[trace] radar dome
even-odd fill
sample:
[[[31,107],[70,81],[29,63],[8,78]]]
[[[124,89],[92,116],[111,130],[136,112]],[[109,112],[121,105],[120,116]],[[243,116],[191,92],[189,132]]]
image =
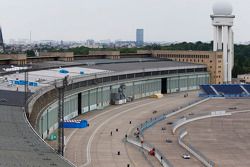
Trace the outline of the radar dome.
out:
[[[216,3],[213,5],[213,11],[214,15],[231,15],[233,11],[232,5],[228,2],[224,1],[220,1]]]

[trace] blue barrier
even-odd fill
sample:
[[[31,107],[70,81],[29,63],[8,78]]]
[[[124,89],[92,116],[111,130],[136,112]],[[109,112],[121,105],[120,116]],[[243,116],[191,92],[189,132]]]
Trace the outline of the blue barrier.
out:
[[[66,128],[85,128],[89,126],[89,125],[87,120],[69,120],[64,122],[63,121],[60,125],[60,128],[63,128],[61,127]]]
[[[14,85],[27,85],[35,87],[39,86],[39,83],[37,82],[28,82],[24,80],[10,80],[9,82]]]
[[[69,71],[65,69],[61,69],[60,68],[59,73],[66,74],[70,73],[69,72]]]

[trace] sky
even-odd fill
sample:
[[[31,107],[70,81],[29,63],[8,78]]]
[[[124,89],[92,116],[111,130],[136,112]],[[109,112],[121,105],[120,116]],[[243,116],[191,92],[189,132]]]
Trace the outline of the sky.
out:
[[[136,28],[143,28],[145,41],[166,41],[170,42],[179,41],[185,41],[189,42],[200,41],[211,41],[213,37],[213,31],[211,23],[210,14],[212,14],[212,5],[218,0],[0,0],[0,24],[2,28],[4,40],[29,38],[31,31],[32,35],[32,40],[84,40],[88,39],[101,40],[109,39],[114,40],[135,40],[135,34]],[[250,13],[249,8],[250,4],[250,0],[228,0],[233,6],[234,10],[233,12],[236,16],[234,29],[235,35],[235,41],[240,42],[250,41],[250,18],[249,20]]]

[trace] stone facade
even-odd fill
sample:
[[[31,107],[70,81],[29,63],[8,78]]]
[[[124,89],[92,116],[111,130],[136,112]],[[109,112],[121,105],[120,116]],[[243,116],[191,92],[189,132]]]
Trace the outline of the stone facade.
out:
[[[222,52],[204,51],[173,51],[163,50],[165,51],[159,50],[155,50],[157,51],[152,51],[152,56],[154,57],[161,58],[165,58],[170,59],[174,61],[187,62],[201,64],[207,65],[209,71],[211,76],[211,83],[214,84],[222,84],[223,82],[223,54]]]

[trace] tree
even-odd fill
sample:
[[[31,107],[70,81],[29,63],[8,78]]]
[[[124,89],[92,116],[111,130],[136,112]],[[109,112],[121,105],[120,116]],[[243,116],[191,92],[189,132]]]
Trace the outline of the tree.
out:
[[[27,50],[26,53],[28,57],[35,57],[36,56],[34,51],[32,50]]]

